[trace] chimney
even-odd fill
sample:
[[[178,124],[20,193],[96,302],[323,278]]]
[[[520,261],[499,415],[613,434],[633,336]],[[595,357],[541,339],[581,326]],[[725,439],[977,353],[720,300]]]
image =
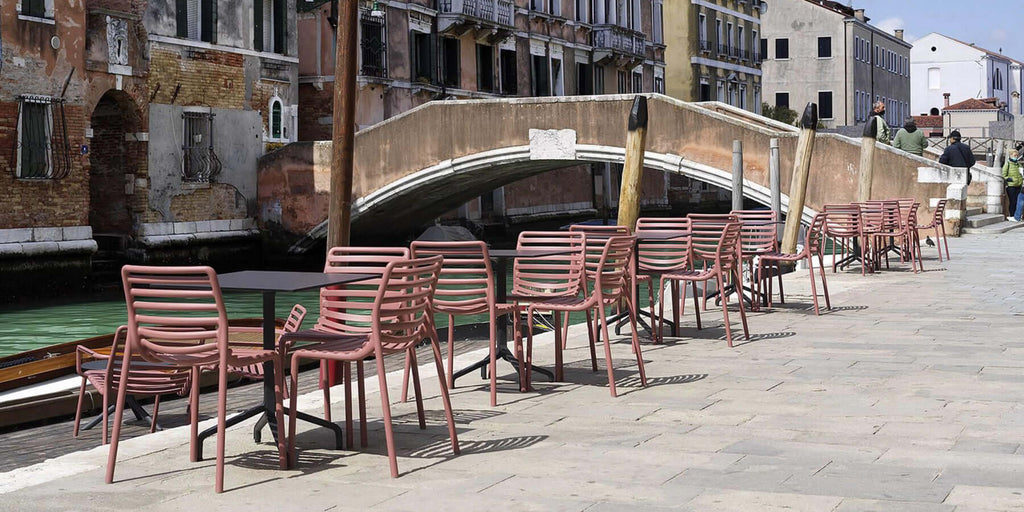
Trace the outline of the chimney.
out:
[[[904,38],[904,29],[895,29],[894,32],[894,36],[898,39],[902,41]]]
[[[855,9],[854,11],[854,15],[855,19],[856,19],[863,22],[866,21],[865,16],[865,10],[863,9]]]
[[[948,93],[943,93],[944,101],[944,107],[947,108],[950,106],[950,99],[951,93],[946,92]]]

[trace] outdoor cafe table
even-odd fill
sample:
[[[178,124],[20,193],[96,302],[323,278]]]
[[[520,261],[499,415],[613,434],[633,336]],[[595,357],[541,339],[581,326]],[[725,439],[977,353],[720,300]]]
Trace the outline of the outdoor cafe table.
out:
[[[539,257],[560,255],[569,253],[569,249],[494,249],[488,251],[489,257],[495,261],[497,303],[503,303],[507,302],[507,264],[508,260],[520,257]],[[509,322],[506,315],[502,315],[499,320],[498,337],[496,341],[498,352],[496,357],[510,363],[517,370],[516,375],[518,376],[519,362],[511,351],[507,348]],[[487,377],[486,373],[490,358],[489,354],[481,360],[468,367],[461,369],[454,374],[453,380],[479,369],[483,378]],[[553,381],[554,377],[553,373],[543,368],[533,367],[533,371],[537,371],[546,375]]]
[[[263,349],[274,350],[276,343],[276,325],[275,302],[277,292],[293,292],[335,285],[351,283],[373,278],[372,274],[307,272],[250,270],[223,274],[217,277],[221,290],[258,292],[262,293],[263,303]],[[276,440],[277,432],[276,418],[274,412],[276,405],[274,386],[274,366],[271,361],[264,362],[263,397],[262,403],[227,420],[226,427],[236,424],[257,414],[264,413],[264,418]],[[343,431],[338,425],[302,412],[297,412],[298,418],[331,429],[335,432],[337,449],[343,449]],[[199,454],[202,458],[202,441],[217,431],[215,425],[199,434]],[[264,423],[262,419],[254,428],[254,440],[260,441],[260,429]]]

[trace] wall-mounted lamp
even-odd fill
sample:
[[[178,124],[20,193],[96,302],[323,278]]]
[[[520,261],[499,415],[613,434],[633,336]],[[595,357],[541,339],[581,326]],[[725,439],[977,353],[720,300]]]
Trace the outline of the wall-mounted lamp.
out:
[[[370,13],[371,17],[379,18],[383,18],[385,14],[382,5],[378,1],[374,1]]]

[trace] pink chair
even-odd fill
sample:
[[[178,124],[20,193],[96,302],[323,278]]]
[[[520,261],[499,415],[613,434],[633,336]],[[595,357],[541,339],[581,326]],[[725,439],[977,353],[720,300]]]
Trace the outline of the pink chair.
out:
[[[498,303],[496,297],[495,278],[486,244],[481,241],[441,242],[415,241],[410,245],[412,257],[419,258],[438,255],[444,258],[432,304],[434,311],[448,316],[448,343],[447,376],[449,389],[454,388],[453,368],[455,316],[487,314],[489,327],[490,359],[489,365],[491,406],[496,406],[497,376],[497,343],[499,320],[502,315],[512,315],[517,355],[521,353],[521,343],[519,323],[519,306],[513,303]]]
[[[410,253],[409,249],[402,247],[361,247],[342,246],[330,248],[325,262],[324,273],[334,272],[368,274],[374,277],[349,284],[325,287],[320,290],[320,316],[314,329],[330,333],[349,334],[365,334],[369,332],[368,320],[361,325],[348,319],[367,318],[369,303],[376,295],[377,289],[381,286],[384,271],[389,263],[408,260]],[[344,391],[346,439],[352,444],[353,434],[352,365],[350,361],[342,361],[341,366]],[[363,448],[368,444],[365,406],[364,365],[363,360],[357,360],[355,378],[360,421],[360,443]],[[333,373],[334,368],[329,360],[320,360],[320,385],[323,396],[324,419],[331,422],[330,389],[335,380]],[[339,308],[339,303],[348,303],[349,309]],[[331,310],[331,315],[325,315],[324,310]]]
[[[690,268],[707,267],[713,264],[714,251],[718,244],[725,227],[728,223],[738,222],[738,217],[733,214],[707,214],[691,213],[686,216],[690,219],[692,232],[691,243],[694,249],[691,257],[692,263]],[[719,291],[709,295],[706,291],[702,298],[701,308],[706,312],[708,298],[719,295]],[[724,302],[725,297],[721,295],[720,299]],[[737,257],[741,256],[737,252]]]
[[[594,288],[583,297],[562,297],[532,302],[527,309],[527,323],[532,326],[534,314],[538,311],[549,311],[553,314],[566,313],[577,311],[592,312],[596,315],[603,334],[606,362],[611,396],[616,397],[616,393],[608,327],[608,322],[604,314],[605,307],[613,305],[621,300],[625,303],[632,329],[632,345],[638,365],[642,385],[646,386],[646,379],[641,350],[636,330],[636,315],[630,295],[628,269],[636,240],[634,236],[612,236],[605,241],[601,256],[593,270]],[[527,330],[526,362],[520,365],[521,377],[529,386],[531,376],[532,352],[532,330]],[[590,342],[592,369],[597,372],[595,339],[591,337]],[[556,360],[556,380],[561,380],[565,377],[560,362]],[[556,340],[556,354],[560,348]]]
[[[172,367],[191,369],[190,417],[191,427],[191,459],[196,462],[199,453],[198,430],[199,371],[201,367],[216,364],[218,370],[217,455],[215,485],[216,492],[223,492],[226,428],[228,375],[231,367],[242,367],[271,360],[282,369],[283,359],[279,350],[267,350],[260,348],[232,348],[229,344],[228,319],[216,274],[211,267],[163,267],[127,265],[122,268],[122,277],[128,312],[127,339],[122,358],[122,368],[131,368],[132,358],[137,355],[148,361],[164,363]],[[119,386],[106,477],[108,484],[113,481],[121,425],[129,380],[122,379]],[[283,426],[283,372],[275,372],[276,415],[278,424]],[[286,449],[283,435],[278,437],[278,450],[282,468],[287,466]]]
[[[664,306],[665,274],[677,271],[687,270],[691,267],[690,254],[690,236],[670,239],[638,239],[636,254],[637,260],[637,283],[648,282],[650,317],[653,325],[657,320],[657,328],[652,327],[654,342],[660,342]],[[637,233],[646,232],[652,233],[690,231],[690,220],[686,218],[639,218],[636,225]],[[670,286],[674,314],[673,335],[677,335],[680,315],[684,301],[680,300],[678,287]],[[659,305],[659,315],[654,315],[654,301],[655,278],[658,282],[657,301]]]
[[[932,219],[929,224],[916,226],[916,230],[929,229],[934,229],[936,236],[935,244],[938,250],[939,257],[939,261],[942,262],[942,250],[944,245],[946,252],[946,259],[949,259],[948,243],[944,227],[944,211],[947,203],[947,199],[940,199],[933,211]]]
[[[315,359],[353,362],[374,356],[378,375],[386,441],[392,478],[398,476],[398,471],[384,356],[393,353],[406,353],[412,360],[411,370],[417,398],[417,409],[421,429],[425,427],[415,350],[416,343],[427,337],[431,343],[453,452],[458,455],[459,449],[447,387],[445,381],[442,357],[433,322],[431,304],[441,267],[442,257],[434,257],[389,262],[381,275],[380,283],[369,304],[363,301],[365,294],[332,293],[325,309],[321,307],[320,319],[316,327],[285,336],[289,340],[319,342],[315,345],[294,350],[291,359],[291,378],[293,387],[297,385],[299,364],[304,359]],[[290,413],[288,451],[291,462],[295,461],[295,447],[297,396],[293,394],[290,401]],[[353,313],[368,307],[368,312]]]
[[[76,371],[82,377],[72,435],[77,438],[79,434],[84,397],[86,393],[86,383],[91,384],[102,397],[102,444],[107,444],[109,407],[110,408],[111,391],[119,388],[123,375],[120,359],[123,355],[123,349],[127,336],[127,326],[121,326],[116,330],[109,353],[101,353],[83,346],[76,347]],[[127,394],[133,396],[154,396],[154,403],[151,418],[150,433],[156,430],[161,396],[169,394],[184,396],[189,388],[191,369],[173,368],[162,368],[147,362],[136,356],[132,361],[134,367],[127,374]],[[83,370],[82,366],[86,357],[99,361],[106,361],[105,369]]]
[[[584,266],[585,270],[585,284],[592,286],[594,282],[595,274],[606,240],[613,236],[629,236],[633,233],[630,227],[617,225],[601,225],[575,224],[570,226],[570,232],[584,233],[586,237]],[[630,282],[630,293],[634,304],[639,304],[636,286],[637,276],[634,275],[634,269],[631,264],[628,268],[628,278]],[[588,316],[588,328],[594,333],[590,337],[595,338],[599,326],[596,318],[591,322]],[[566,320],[563,330],[563,348],[567,347],[568,315],[566,315]]]
[[[732,277],[736,283],[740,283],[740,232],[743,226],[737,222],[730,222],[721,226],[706,220],[698,221],[691,220],[693,258],[707,263],[703,268],[669,273],[663,277],[667,279],[690,282],[693,293],[697,328],[701,330],[700,311],[697,298],[697,282],[707,282],[713,279],[717,282],[718,290],[721,301],[728,346],[733,347],[731,329],[728,313],[728,303],[724,293],[726,280]],[[738,301],[745,339],[749,339],[749,335],[742,296]]]
[[[765,281],[770,281],[772,275],[764,276],[764,266],[758,265],[758,272],[754,273],[754,260],[760,255],[778,252],[778,218],[776,212],[772,210],[734,210],[731,212],[743,226],[740,237],[742,261],[747,264],[752,288],[751,303],[751,310],[758,311],[758,300],[764,295]],[[781,291],[783,286],[782,273],[773,267]]]
[[[811,279],[811,288],[816,316],[820,315],[819,304],[817,296],[814,272],[814,259],[817,258],[827,308],[831,309],[826,280],[823,261],[824,243],[824,231],[826,219],[826,213],[819,213],[814,218],[806,234],[805,244],[801,252],[794,254],[788,254],[776,252],[761,255],[759,263],[762,267],[771,264],[777,264],[781,262],[794,262],[806,259]],[[772,308],[772,292],[771,283],[769,279],[767,288],[768,307]],[[784,302],[782,287],[780,285],[780,302]],[[760,267],[759,273],[763,271]]]
[[[870,248],[868,244],[868,237],[865,231],[861,206],[854,204],[825,204],[824,209],[826,216],[825,230],[827,235],[833,239],[834,247],[837,242],[842,248],[841,256],[847,259],[846,254],[848,249],[852,255],[848,258],[854,258],[854,247],[851,243],[856,242],[855,246],[860,252],[862,275],[872,271],[871,265]],[[833,273],[839,264],[839,259],[833,263]]]
[[[513,284],[508,298],[520,306],[534,302],[561,299],[576,299],[585,288],[584,276],[586,237],[582,231],[525,231],[520,233],[517,243],[517,250],[562,251],[558,254],[515,258],[513,265]],[[552,313],[556,343],[556,368],[561,366],[563,349],[567,335],[568,313]],[[521,380],[521,389],[526,390],[526,382]],[[527,324],[527,332],[532,330],[532,322]],[[588,330],[592,340],[594,336],[593,329]],[[591,325],[589,313],[587,324]]]

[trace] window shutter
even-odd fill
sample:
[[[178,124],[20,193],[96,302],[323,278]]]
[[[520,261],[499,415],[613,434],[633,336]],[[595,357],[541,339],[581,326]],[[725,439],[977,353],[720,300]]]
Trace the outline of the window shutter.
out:
[[[281,54],[286,54],[286,30],[288,13],[287,8],[287,2],[284,0],[277,0],[273,2],[274,14],[274,52]]]
[[[263,34],[264,30],[263,21],[263,0],[254,0],[253,15],[253,20],[254,24],[253,31],[253,43],[255,51],[263,51]]]
[[[176,10],[176,35],[180,38],[188,38],[188,4],[187,0],[175,0]]]
[[[217,10],[216,9],[216,0],[201,0],[201,33],[200,40],[207,42],[216,42],[216,34],[215,34]]]

